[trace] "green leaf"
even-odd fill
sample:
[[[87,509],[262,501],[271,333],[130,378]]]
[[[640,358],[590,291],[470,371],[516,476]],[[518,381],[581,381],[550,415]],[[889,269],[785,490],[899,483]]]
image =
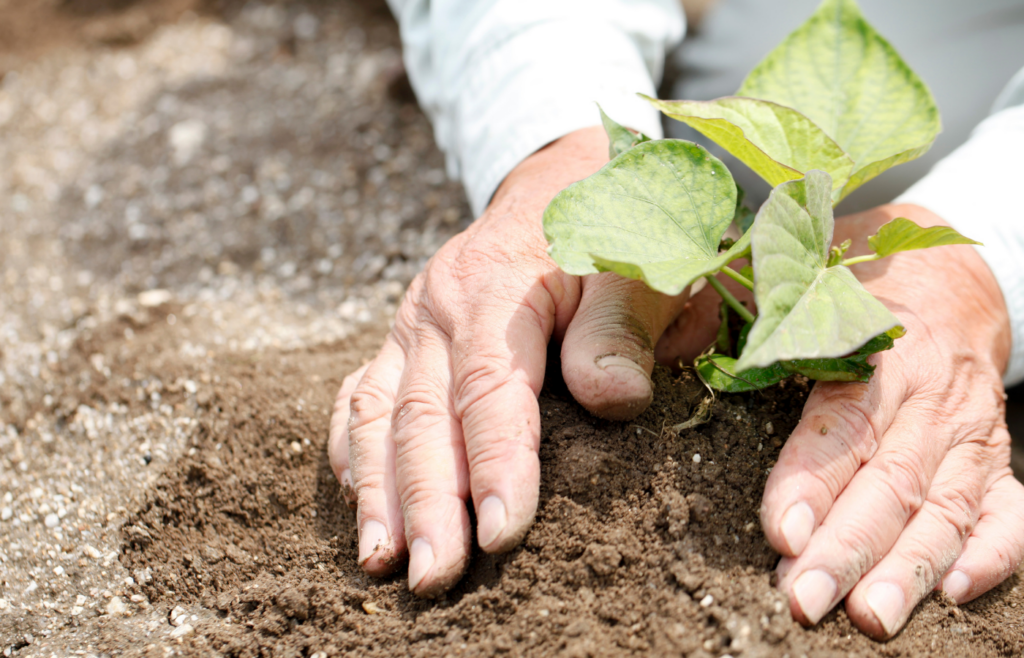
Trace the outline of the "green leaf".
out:
[[[609,158],[613,159],[622,153],[630,149],[640,143],[650,141],[651,138],[642,133],[635,133],[616,122],[606,115],[602,108],[598,105],[603,125],[609,138]]]
[[[816,169],[828,172],[838,187],[842,185],[853,170],[853,160],[820,128],[798,111],[772,102],[750,98],[727,97],[708,102],[688,101],[663,101],[647,98],[650,103],[670,117],[686,123],[706,136],[743,162],[774,187],[784,182],[800,178],[808,171]]]
[[[701,146],[681,140],[659,140],[642,143],[620,155],[595,174],[566,188],[553,199],[544,213],[543,225],[551,256],[568,274],[583,275],[607,270],[646,282],[651,288],[667,294],[678,294],[689,284],[750,251],[749,231],[725,253],[719,253],[719,244],[735,213],[736,186],[725,165]]]
[[[849,269],[841,265],[826,267],[834,226],[831,202],[831,181],[826,173],[811,171],[804,179],[784,184],[774,189],[751,227],[755,298],[759,313],[737,364],[741,373],[749,368],[766,367],[781,361],[838,357],[853,353],[872,338],[899,325],[898,319],[860,284]]]
[[[704,381],[712,388],[719,391],[730,393],[739,393],[762,389],[775,384],[792,374],[779,365],[774,365],[767,368],[751,368],[737,375],[736,364],[736,359],[722,355],[714,354],[706,356],[699,357],[695,363],[695,367]]]
[[[856,162],[852,175],[837,196],[836,201],[887,169],[918,157],[928,150],[941,128],[938,111],[929,89],[906,64],[891,45],[867,23],[854,0],[825,0],[807,22],[792,33],[749,73],[737,94],[775,102],[797,110],[824,130]]]
[[[896,336],[890,335],[897,332],[890,331],[874,337],[850,356],[838,358],[797,360],[793,361],[783,362],[779,365],[789,372],[802,374],[811,379],[822,381],[855,381],[868,382],[876,367],[867,363],[867,359],[872,354],[890,349],[894,346],[894,340],[903,334],[901,330]]]
[[[793,374],[801,374],[813,380],[826,381],[868,381],[876,368],[867,362],[869,355],[893,348],[895,340],[905,334],[900,326],[892,330],[874,337],[851,355],[839,358],[807,359],[781,362],[765,368],[752,368],[741,372],[736,369],[736,360],[719,354],[700,356],[695,363],[695,367],[708,385],[717,390],[730,393],[738,393],[769,387]]]
[[[982,245],[982,243],[966,238],[951,227],[937,227],[923,228],[906,218],[896,218],[882,226],[877,234],[869,237],[868,242],[873,251],[881,257],[888,256],[899,252],[947,245],[964,244]]]

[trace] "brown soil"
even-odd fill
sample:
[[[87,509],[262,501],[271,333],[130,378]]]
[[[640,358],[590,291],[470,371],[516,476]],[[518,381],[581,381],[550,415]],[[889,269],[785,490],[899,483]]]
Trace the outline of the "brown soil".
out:
[[[187,650],[232,656],[391,655],[626,655],[946,655],[1011,656],[1024,652],[1024,598],[1018,574],[978,601],[959,607],[937,594],[923,603],[901,635],[881,645],[858,633],[841,609],[810,631],[792,622],[785,598],[771,586],[776,559],[757,523],[760,491],[785,437],[794,427],[807,392],[807,384],[794,380],[764,394],[728,396],[716,403],[711,422],[676,435],[664,428],[685,419],[705,394],[693,377],[656,372],[658,396],[652,408],[633,423],[610,423],[591,418],[553,381],[543,393],[542,490],[537,522],[520,547],[502,556],[475,555],[463,581],[440,601],[423,601],[407,593],[402,572],[386,580],[369,579],[356,566],[356,530],[325,457],[325,439],[335,374],[357,365],[352,346],[340,345],[326,351],[263,355],[252,362],[220,362],[217,393],[198,402],[199,427],[191,451],[166,471],[124,527],[122,560],[149,599],[169,607],[194,601],[217,613],[196,622]]]
[[[880,645],[859,634],[840,609],[811,630],[794,623],[770,576],[777,560],[760,531],[756,514],[766,475],[802,407],[807,385],[795,381],[763,394],[724,397],[707,424],[674,435],[664,429],[687,418],[704,393],[692,379],[657,372],[658,396],[651,410],[632,424],[596,421],[574,404],[555,376],[544,391],[543,482],[537,523],[519,548],[503,556],[475,555],[465,579],[441,601],[422,601],[407,594],[403,572],[382,581],[363,576],[355,562],[355,528],[325,459],[328,413],[341,377],[374,353],[401,289],[429,254],[469,219],[457,185],[443,182],[442,163],[398,65],[396,31],[382,0],[320,0],[305,3],[205,0],[0,0],[0,150],[15,165],[0,172],[0,508],[0,652],[7,656],[93,655],[366,656],[568,655],[815,656],[1021,655],[1024,651],[1024,570],[978,601],[960,607],[936,594],[923,603],[899,637]],[[212,135],[188,168],[168,170],[167,136],[174,125],[196,118]],[[249,183],[257,183],[264,207],[283,204],[294,190],[316,190],[316,200],[280,216],[234,209]],[[105,134],[106,122],[121,115],[132,117],[101,150],[59,140],[60,135]],[[307,10],[320,21],[316,37],[297,41],[293,22]],[[135,293],[157,287],[172,291],[173,300],[156,308],[138,301]],[[213,48],[204,20],[229,29],[235,48]],[[189,62],[193,50],[225,61],[215,75]],[[81,175],[47,165],[70,153],[80,157]],[[126,210],[140,206],[145,238],[132,237]],[[84,93],[95,109],[81,128],[74,110]],[[82,92],[71,74],[89,67],[99,78]],[[36,167],[58,188],[52,198],[33,184]],[[136,78],[116,80],[129,58],[139,67]],[[219,109],[230,109],[234,132],[218,124]],[[102,191],[93,209],[84,199],[92,187]],[[149,88],[137,103],[125,90]]]

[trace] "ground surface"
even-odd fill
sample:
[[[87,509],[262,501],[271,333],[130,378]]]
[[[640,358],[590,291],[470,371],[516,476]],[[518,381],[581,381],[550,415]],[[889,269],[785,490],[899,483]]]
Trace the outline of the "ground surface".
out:
[[[539,521],[520,549],[499,558],[475,555],[469,576],[441,602],[422,602],[407,595],[400,577],[375,582],[357,571],[352,516],[341,504],[323,452],[330,402],[342,376],[374,353],[404,287],[433,251],[470,220],[459,186],[444,181],[443,162],[402,75],[395,29],[382,3],[351,0],[300,5],[182,0],[0,0],[0,396],[0,651],[5,655],[491,655],[886,655],[1019,655],[1024,649],[1024,592],[1018,575],[978,602],[961,607],[933,596],[894,641],[880,646],[859,635],[840,610],[810,632],[794,624],[769,579],[775,560],[755,522],[759,491],[806,392],[799,381],[760,397],[736,396],[718,405],[709,424],[674,435],[662,428],[686,418],[702,394],[694,382],[658,374],[659,399],[635,424],[606,424],[581,413],[553,380],[544,396],[544,477]]]

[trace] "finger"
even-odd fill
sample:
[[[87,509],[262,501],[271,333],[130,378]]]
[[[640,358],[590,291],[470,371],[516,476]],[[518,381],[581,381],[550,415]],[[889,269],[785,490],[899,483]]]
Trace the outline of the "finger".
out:
[[[825,517],[836,499],[861,467],[875,455],[881,438],[890,425],[902,400],[903,384],[887,363],[881,363],[870,383],[816,383],[808,399],[800,422],[785,444],[767,481],[760,511],[763,529],[770,544],[784,556],[798,556],[807,545],[814,531]]]
[[[685,364],[690,364],[709,346],[716,342],[720,321],[719,309],[723,299],[702,278],[692,286],[690,298],[676,317],[668,325],[657,342],[655,349],[655,357],[658,362],[675,368],[680,359]],[[730,279],[720,276],[719,281],[740,301],[750,309],[754,308],[752,293]]]
[[[653,398],[653,387],[650,376],[654,366],[654,346],[667,325],[676,317],[688,298],[688,289],[678,296],[670,297],[652,290],[642,282],[628,279],[612,273],[585,276],[580,305],[563,338],[561,357],[564,380],[576,400],[594,415],[611,420],[629,420],[646,410]]]
[[[1013,477],[1011,473],[1005,472],[992,484],[981,503],[981,515],[976,526],[966,542],[962,553],[942,580],[942,589],[959,604],[965,603],[985,593],[1010,576],[1024,560],[1024,486]]]
[[[944,459],[929,489],[925,503],[911,519],[888,554],[864,575],[846,597],[846,609],[852,620],[863,632],[878,639],[891,637],[902,627],[920,600],[932,590],[959,554],[977,520],[991,467],[993,450],[985,441],[968,441],[953,447]]]
[[[408,587],[421,597],[437,595],[454,585],[468,562],[471,546],[471,525],[466,503],[469,493],[469,480],[462,432],[453,410],[448,338],[429,319],[421,318],[417,322],[403,323],[405,327],[413,327],[406,351],[407,362],[396,403],[392,426],[396,448],[396,482],[403,509],[406,542],[409,547]]]
[[[465,315],[454,322],[452,356],[455,412],[462,424],[470,476],[470,488],[476,511],[478,545],[487,552],[500,552],[515,547],[534,519],[539,491],[539,462],[540,418],[537,397],[543,382],[547,341],[553,330],[554,313],[550,296],[544,290],[532,289],[510,315],[505,305],[503,291],[489,289],[478,297],[481,302],[460,307]]]
[[[393,571],[405,553],[404,529],[399,499],[395,486],[395,447],[391,427],[392,412],[405,361],[404,352],[390,335],[377,357],[370,365],[350,397],[349,452],[351,475],[357,502],[357,523],[359,530],[358,563],[371,575],[384,575]]]
[[[917,402],[904,405],[880,441],[878,451],[856,474],[833,505],[778,587],[789,594],[794,618],[811,626],[819,621],[895,543],[911,516],[921,508],[941,459],[952,442],[952,430],[948,424],[936,424],[934,419],[942,417],[940,411]]]
[[[342,488],[342,493],[347,503],[354,509],[355,499],[349,460],[348,433],[348,427],[350,415],[350,396],[370,364],[365,364],[344,379],[336,398],[330,422],[328,450],[329,461],[333,471]]]

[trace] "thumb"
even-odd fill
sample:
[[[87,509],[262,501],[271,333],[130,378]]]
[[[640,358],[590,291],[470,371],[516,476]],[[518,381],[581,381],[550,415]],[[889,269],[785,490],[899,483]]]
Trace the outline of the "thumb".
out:
[[[672,297],[651,290],[643,282],[627,279],[612,273],[603,273],[583,277],[582,295],[578,309],[566,331],[561,352],[563,377],[570,391],[578,402],[594,415],[611,420],[629,420],[640,414],[651,404],[653,388],[650,376],[654,366],[654,347],[662,333],[684,306],[689,295],[689,288]]]

